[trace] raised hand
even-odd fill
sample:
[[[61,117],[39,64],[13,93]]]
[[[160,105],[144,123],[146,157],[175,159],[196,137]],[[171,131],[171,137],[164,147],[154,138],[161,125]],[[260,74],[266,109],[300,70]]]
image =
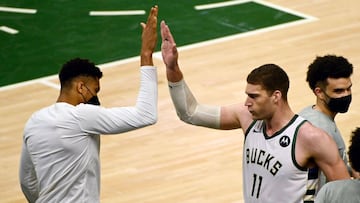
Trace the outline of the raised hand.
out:
[[[157,22],[158,10],[158,6],[155,6],[151,8],[146,24],[142,22],[140,23],[142,27],[142,37],[141,54],[140,52],[141,58],[141,64],[142,66],[147,65],[153,65],[152,55],[155,49],[157,40]]]
[[[163,60],[167,68],[174,69],[175,69],[175,66],[177,66],[178,54],[175,41],[168,26],[165,22],[166,21],[162,21],[161,24],[161,31],[162,43],[161,48]]]

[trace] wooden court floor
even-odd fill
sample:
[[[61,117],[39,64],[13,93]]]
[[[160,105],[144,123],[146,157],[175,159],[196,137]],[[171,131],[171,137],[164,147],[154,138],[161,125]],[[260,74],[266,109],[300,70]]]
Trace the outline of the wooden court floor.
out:
[[[155,54],[155,64],[158,68],[159,88],[159,119],[157,124],[140,130],[122,134],[102,137],[101,150],[102,173],[101,202],[108,203],[204,203],[215,203],[242,203],[242,151],[243,135],[241,130],[225,131],[207,129],[184,124],[177,118],[168,93],[164,67],[159,54]],[[216,105],[236,103],[245,101],[244,87],[247,74],[254,68],[266,63],[276,63],[286,70],[290,78],[289,102],[295,112],[306,106],[314,103],[315,99],[305,80],[307,66],[317,55],[334,54],[346,56],[354,65],[353,86],[353,101],[348,113],[337,115],[336,120],[347,144],[349,140],[349,134],[356,126],[360,126],[360,54],[360,0],[322,0],[314,1],[292,0],[271,0],[267,2],[315,17],[314,21],[274,30],[218,41],[180,48],[180,64],[188,84],[199,102]],[[1,115],[0,130],[0,202],[13,203],[26,202],[19,187],[18,170],[23,126],[31,113],[54,102],[58,95],[58,89],[54,88],[58,83],[56,76],[20,85],[0,89],[0,111]],[[130,105],[134,105],[139,85],[139,67],[138,57],[111,65],[102,66],[104,74],[101,85],[100,99],[103,105],[108,107]]]

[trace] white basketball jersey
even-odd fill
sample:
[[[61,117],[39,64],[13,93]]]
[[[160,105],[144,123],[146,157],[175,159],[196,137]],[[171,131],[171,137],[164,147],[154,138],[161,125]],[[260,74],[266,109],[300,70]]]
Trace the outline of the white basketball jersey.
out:
[[[296,163],[294,150],[298,128],[306,121],[298,115],[295,115],[291,121],[286,126],[271,137],[267,136],[265,122],[261,121],[254,121],[248,129],[245,135],[245,139],[243,157],[243,180],[244,198],[246,203],[250,202],[267,203],[288,203],[313,202],[308,200],[313,200],[313,197],[307,196],[308,172],[306,168],[302,168]]]

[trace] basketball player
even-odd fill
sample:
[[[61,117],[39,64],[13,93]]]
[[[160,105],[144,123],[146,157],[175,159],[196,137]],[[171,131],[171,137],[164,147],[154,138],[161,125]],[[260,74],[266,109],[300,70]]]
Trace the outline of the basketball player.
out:
[[[157,39],[157,19],[158,9],[156,5],[151,10],[146,24],[141,22],[142,29],[141,64],[141,83],[136,105],[131,107],[119,107],[109,108],[101,107],[97,95],[100,89],[100,79],[103,73],[93,63],[85,59],[76,58],[64,64],[59,74],[61,86],[60,94],[56,103],[34,113],[27,122],[24,130],[20,169],[20,176],[21,188],[28,202],[46,203],[51,202],[89,202],[93,203],[100,202],[100,163],[99,158],[100,138],[99,134],[116,134],[133,130],[154,124],[157,120],[157,71],[153,64],[152,54],[155,48]]]
[[[360,185],[359,175],[360,171],[360,158],[359,160],[360,152],[360,128],[356,128],[356,130],[352,132],[351,140],[348,153],[351,166],[352,166],[354,177],[354,179],[333,181],[326,184],[322,187],[318,194],[316,198],[316,203],[339,203],[337,202],[346,203],[351,203],[360,202],[360,195],[359,191]]]
[[[309,121],[314,125],[326,131],[333,138],[337,145],[338,151],[347,166],[350,173],[352,172],[347,160],[346,149],[344,141],[334,119],[337,114],[347,112],[351,102],[351,90],[352,84],[350,76],[353,74],[353,66],[349,63],[347,59],[341,56],[331,55],[326,55],[324,56],[318,57],[309,65],[306,80],[316,97],[316,101],[315,105],[311,105],[304,108],[299,114],[300,115]],[[318,178],[316,192],[326,183],[326,178],[322,172],[319,174],[318,168],[315,168],[310,171],[315,179]]]
[[[243,150],[243,190],[245,202],[273,203],[278,202],[313,202],[314,197],[307,193],[308,168],[319,166],[329,180],[348,179],[350,178],[345,165],[338,153],[335,142],[322,130],[315,127],[301,117],[293,113],[287,101],[287,94],[289,86],[289,80],[287,74],[278,66],[274,64],[266,64],[254,69],[247,77],[247,85],[245,91],[247,97],[245,104],[241,103],[227,106],[210,106],[199,104],[191,92],[184,79],[178,63],[178,55],[176,44],[168,26],[164,21],[161,22],[162,52],[163,60],[166,66],[166,71],[171,97],[179,118],[186,123],[210,128],[226,130],[241,128],[245,136]]]

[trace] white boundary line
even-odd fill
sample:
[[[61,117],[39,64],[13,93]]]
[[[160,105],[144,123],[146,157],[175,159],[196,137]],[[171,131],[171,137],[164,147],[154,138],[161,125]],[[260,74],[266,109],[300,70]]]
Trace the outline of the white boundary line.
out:
[[[268,32],[285,28],[293,26],[307,23],[312,22],[318,20],[317,18],[310,16],[288,9],[263,1],[256,0],[254,2],[285,11],[289,13],[294,13],[297,15],[301,16],[306,19],[293,22],[291,22],[270,27],[247,32],[228,36],[211,40],[201,42],[189,45],[186,45],[178,48],[179,51],[182,51],[201,47],[219,43],[232,40],[250,36],[262,33]],[[59,90],[60,86],[56,84],[49,81],[50,80],[57,78],[57,75],[48,76],[11,85],[0,87],[0,92],[6,90],[13,89],[36,83],[40,83],[54,88]],[[115,67],[115,66],[139,60],[139,56],[138,56],[125,59],[111,62],[103,64],[97,66],[102,69]],[[161,52],[157,52],[153,54],[153,57],[162,60]]]
[[[17,89],[15,88],[23,87],[28,85],[32,85],[38,83],[51,87],[55,89],[60,89],[60,86],[56,83],[51,82],[50,80],[53,80],[58,78],[58,74],[54,74],[56,75],[52,75],[39,78],[18,83],[0,87],[0,92],[12,89]],[[104,69],[111,68],[120,65],[140,60],[140,57],[138,56],[134,57],[111,62],[103,64],[97,65],[99,68],[103,70]],[[154,52],[154,56],[156,54],[161,56],[161,53],[159,52],[155,53]]]
[[[272,3],[261,0],[253,0],[253,2],[255,2],[259,4],[265,5],[266,6],[271,7],[278,10],[281,10],[288,13],[303,17],[303,18],[310,19],[313,21],[315,20],[319,20],[316,17],[304,14],[294,10],[277,5],[276,5]]]
[[[313,19],[304,19],[304,20],[293,22],[291,22],[279,25],[261,29],[258,29],[254,31],[249,31],[249,32],[232,35],[224,37],[206,41],[194,44],[182,46],[183,47],[178,47],[178,50],[181,51],[197,48],[210,45],[217,44],[222,42],[226,42],[232,40],[250,36],[256,35],[260,33],[263,33],[281,29],[297,25],[308,23],[314,21]]]
[[[128,15],[143,15],[147,13],[143,10],[126,10],[124,11],[90,11],[89,14],[91,16],[111,16]]]
[[[22,8],[6,7],[0,7],[0,11],[7,12],[21,13],[30,14],[34,14],[38,11],[35,9],[26,9]]]
[[[217,8],[229,6],[240,4],[246,3],[252,1],[250,0],[231,0],[233,1],[228,1],[215,3],[209,4],[197,5],[194,7],[196,11],[197,10],[203,10]]]
[[[5,26],[0,26],[0,30],[10,34],[17,34],[20,32],[18,30]]]
[[[0,7],[0,12],[7,12],[20,13],[29,14],[33,14],[37,13],[37,10],[35,9],[20,8],[10,7]],[[18,34],[19,32],[18,30],[5,26],[0,26],[0,30],[10,34]]]
[[[26,85],[31,85],[37,83],[43,83],[40,81],[46,81],[54,79],[58,76],[56,75],[50,75],[52,76],[47,76],[35,79],[22,82],[1,87],[0,88],[0,92],[3,91],[7,90],[14,89],[21,87],[28,86]]]
[[[40,80],[39,83],[43,84],[43,85],[51,87],[55,89],[60,90],[61,86],[55,83],[51,82],[48,80]]]

